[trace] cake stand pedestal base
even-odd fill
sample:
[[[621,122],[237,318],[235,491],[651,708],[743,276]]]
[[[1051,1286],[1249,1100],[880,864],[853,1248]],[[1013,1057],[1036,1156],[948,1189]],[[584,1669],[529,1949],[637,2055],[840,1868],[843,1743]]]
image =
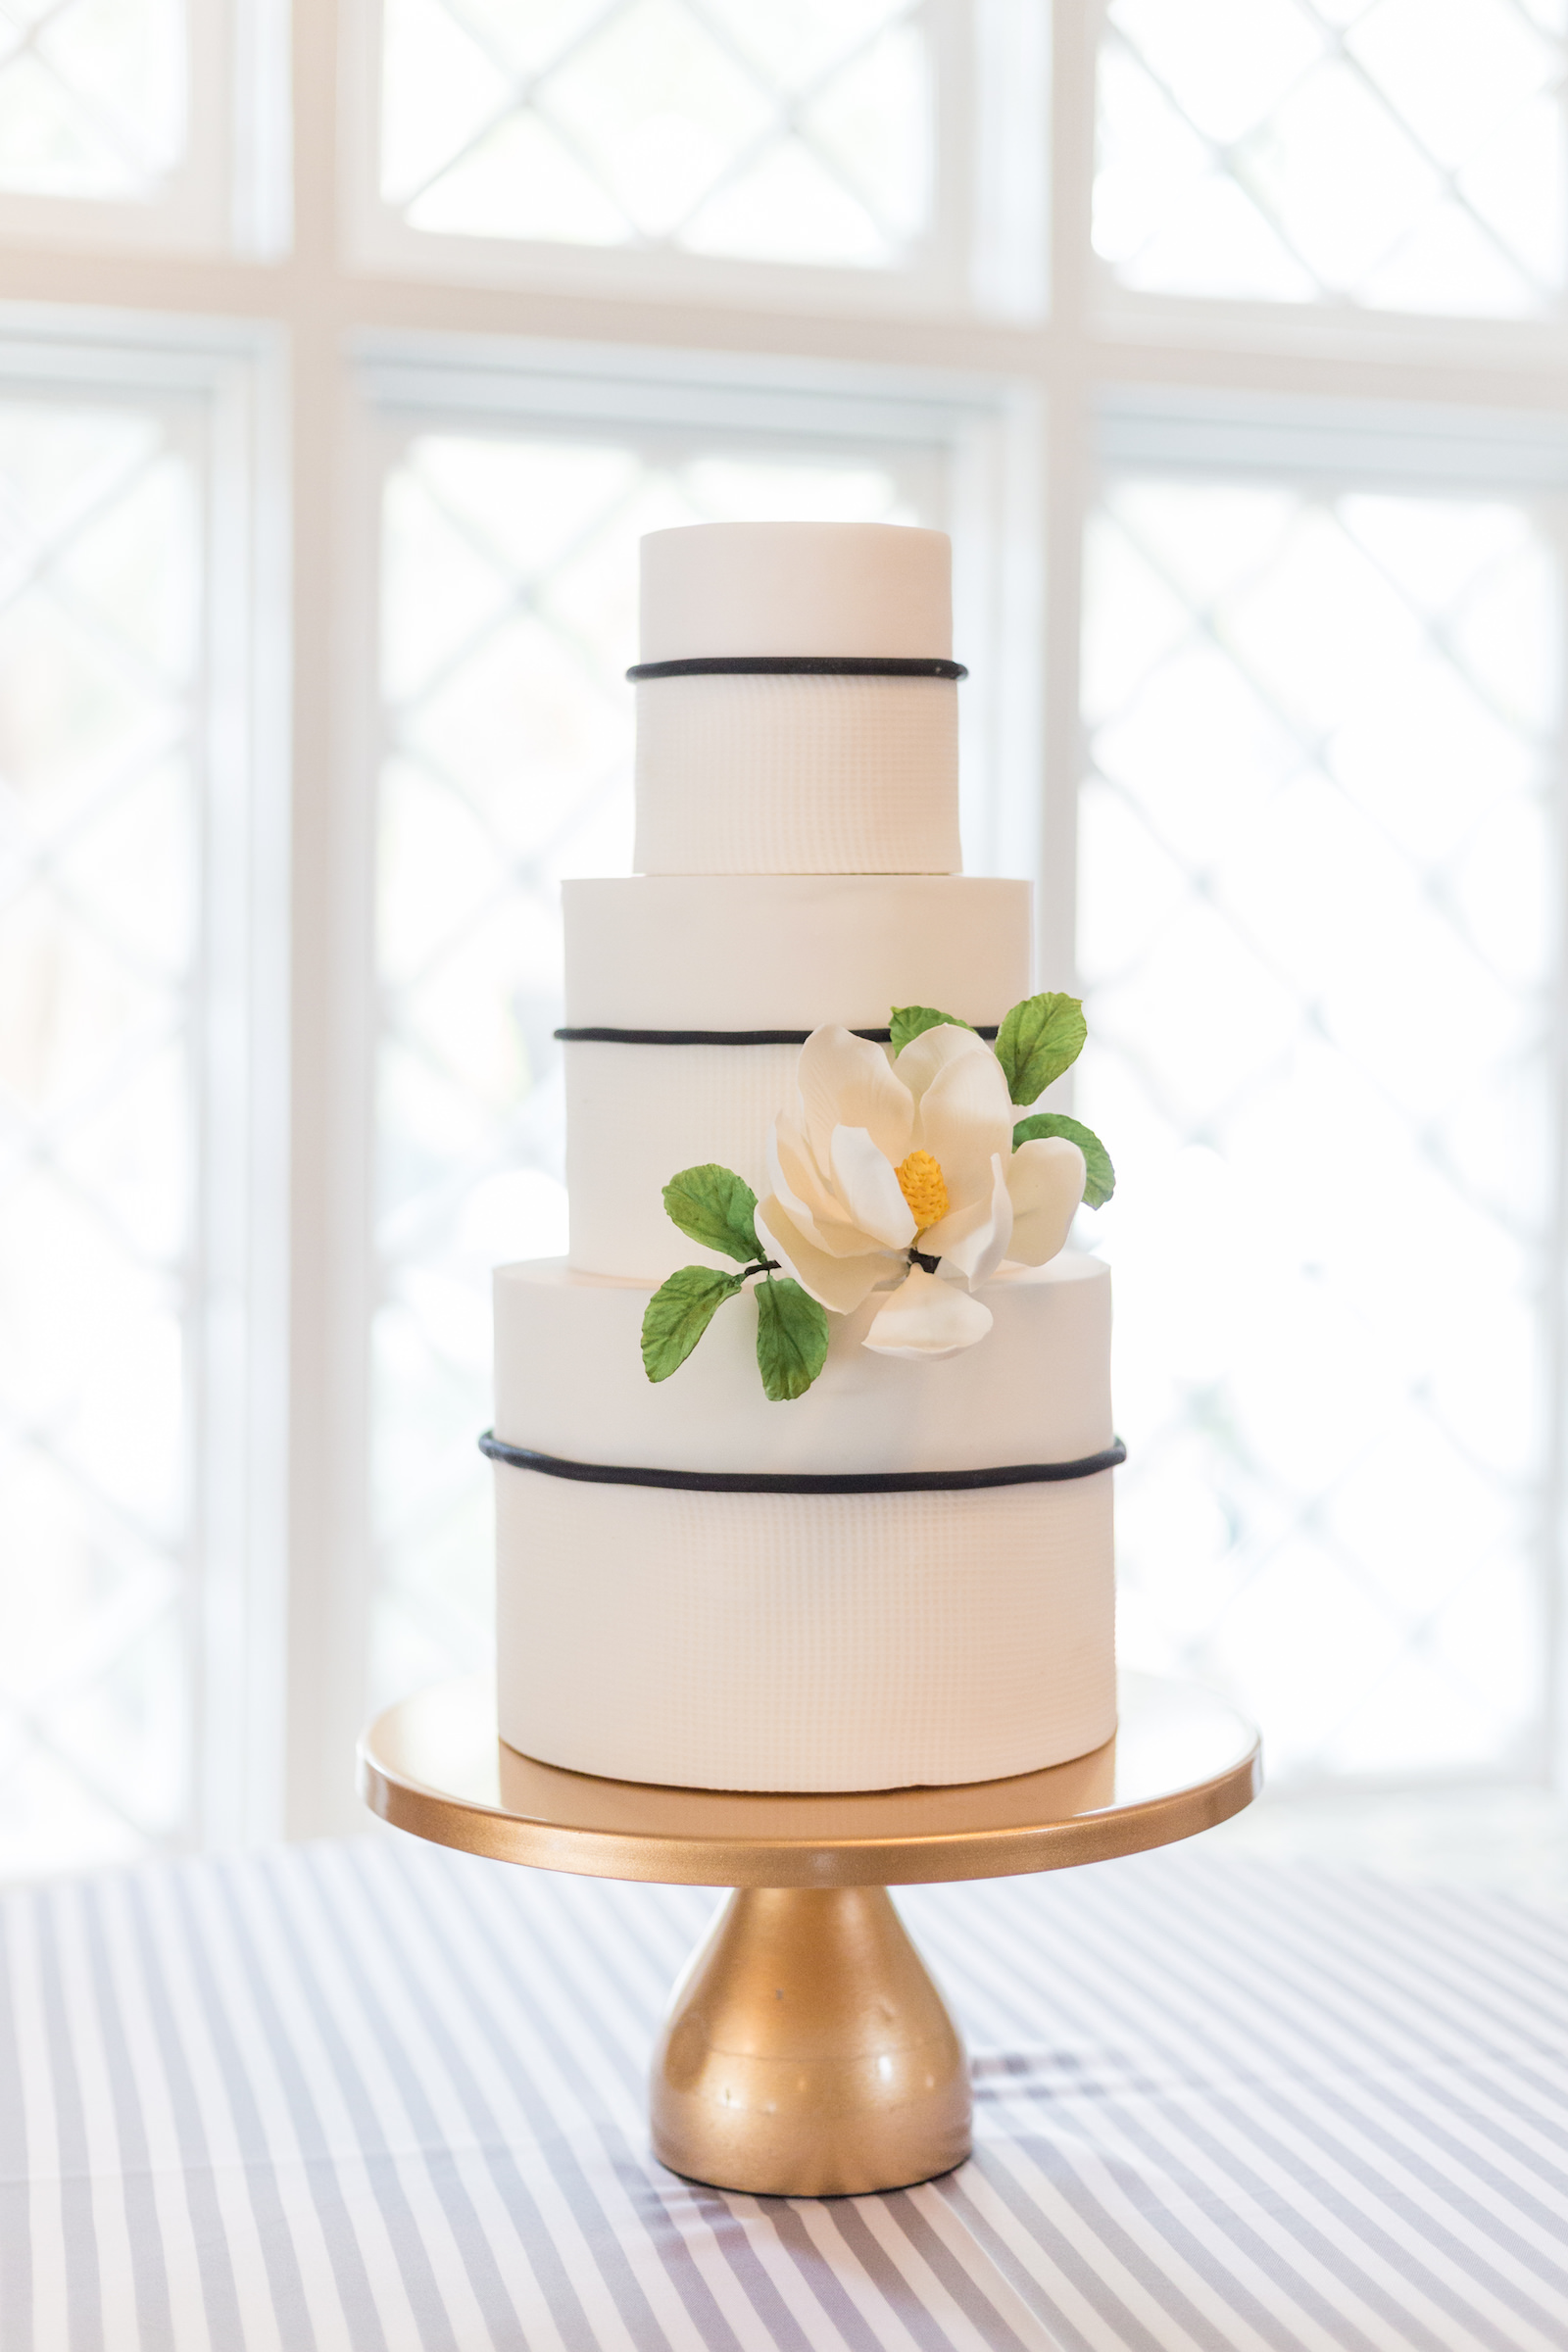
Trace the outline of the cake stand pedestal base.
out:
[[[1117,1736],[1091,1756],[1009,1780],[967,1786],[818,1795],[750,1795],[612,1782],[543,1765],[504,1745],[496,1736],[493,1688],[481,1678],[442,1685],[384,1712],[360,1742],[360,1792],[379,1817],[420,1838],[509,1862],[605,1878],[734,1888],[676,1986],[655,2057],[650,2090],[653,2148],[674,2172],[714,2186],[758,2194],[819,2196],[893,2190],[952,2170],[969,2153],[969,2091],[961,2038],[888,1896],[887,1886],[989,1878],[1096,1862],[1184,1838],[1228,1818],[1250,1802],[1261,1781],[1257,1733],[1228,1704],[1192,1684],[1131,1673],[1120,1677]]]
[[[741,1889],[732,1892],[678,1981],[654,2055],[651,2084],[652,2142],[656,2155],[674,2172],[702,2182],[759,2194],[806,2196],[859,2194],[912,2184],[956,2168],[970,2152],[970,2082],[961,2037],[884,1886]]]

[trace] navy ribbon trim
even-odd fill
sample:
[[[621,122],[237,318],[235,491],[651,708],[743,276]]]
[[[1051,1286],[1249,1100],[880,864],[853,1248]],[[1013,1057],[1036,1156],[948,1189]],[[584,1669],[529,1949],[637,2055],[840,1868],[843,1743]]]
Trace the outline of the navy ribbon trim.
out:
[[[672,677],[700,675],[828,675],[916,677],[957,681],[968,676],[966,666],[954,661],[935,658],[877,658],[808,656],[698,657],[634,664],[625,673],[629,682],[638,683]]]
[[[1118,1438],[1105,1450],[1074,1461],[948,1471],[843,1474],[764,1474],[689,1472],[634,1466],[614,1466],[569,1460],[508,1445],[487,1431],[478,1441],[481,1451],[498,1462],[570,1481],[707,1493],[827,1495],[964,1491],[1074,1480],[1112,1469],[1126,1460],[1126,1447]]]
[[[730,1046],[804,1045],[812,1031],[774,1029],[745,1030],[682,1030],[629,1029],[592,1026],[557,1028],[552,1034],[559,1043],[605,1043],[661,1046]],[[852,1035],[883,1045],[892,1042],[890,1029],[854,1029]],[[975,1034],[992,1043],[999,1035],[999,1025],[975,1024]]]

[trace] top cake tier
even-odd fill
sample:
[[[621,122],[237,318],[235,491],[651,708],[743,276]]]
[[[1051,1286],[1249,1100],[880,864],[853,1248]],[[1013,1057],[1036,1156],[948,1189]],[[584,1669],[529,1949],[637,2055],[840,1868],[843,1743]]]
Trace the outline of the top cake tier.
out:
[[[952,659],[951,542],[939,531],[885,524],[783,521],[715,523],[662,530],[641,539],[640,663],[728,658]]]
[[[637,869],[647,874],[952,873],[958,870],[956,664],[952,661],[951,547],[944,533],[866,523],[746,522],[700,525],[653,533],[642,541],[640,660],[637,680]]]

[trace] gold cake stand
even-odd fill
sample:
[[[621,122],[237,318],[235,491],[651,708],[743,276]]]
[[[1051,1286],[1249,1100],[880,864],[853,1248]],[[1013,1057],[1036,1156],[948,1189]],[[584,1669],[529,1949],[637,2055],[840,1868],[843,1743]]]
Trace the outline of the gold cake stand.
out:
[[[1092,1755],[1035,1774],[978,1785],[854,1794],[746,1795],[611,1782],[543,1765],[499,1741],[489,1679],[446,1683],[385,1711],[360,1745],[360,1793],[382,1820],[436,1842],[506,1861],[581,1875],[734,1888],[676,1984],[655,2053],[651,2085],[652,2146],[664,2165],[700,2182],[765,2195],[863,2194],[911,2184],[953,2169],[970,2153],[970,2086],[961,2037],[888,1895],[887,1886],[1024,1874],[1099,1861],[1178,1840],[1224,1821],[1250,1803],[1261,1782],[1258,1734],[1233,1707],[1195,1685],[1142,1674],[1121,1676],[1118,1735]]]

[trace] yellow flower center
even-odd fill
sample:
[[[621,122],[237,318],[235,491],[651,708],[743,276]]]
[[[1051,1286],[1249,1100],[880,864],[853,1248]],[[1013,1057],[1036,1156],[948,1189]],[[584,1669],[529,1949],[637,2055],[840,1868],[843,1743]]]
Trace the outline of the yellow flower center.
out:
[[[935,1224],[948,1214],[951,1203],[940,1162],[926,1151],[915,1151],[906,1156],[896,1172],[900,1188],[920,1232]]]

